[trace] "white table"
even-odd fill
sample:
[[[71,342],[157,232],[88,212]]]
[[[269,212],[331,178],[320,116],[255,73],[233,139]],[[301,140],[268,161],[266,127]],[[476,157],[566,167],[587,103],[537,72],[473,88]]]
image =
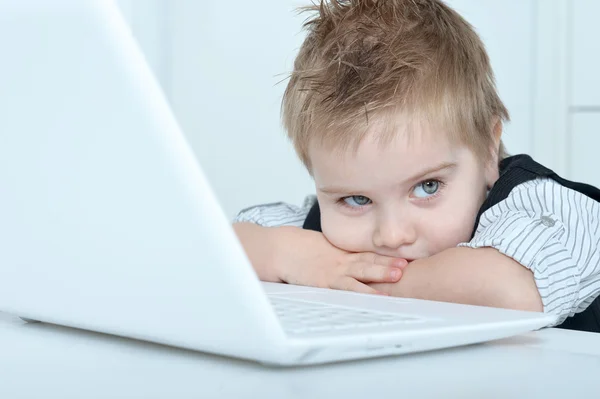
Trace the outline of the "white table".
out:
[[[165,398],[169,399],[198,398],[385,398],[600,398],[600,335],[551,329],[490,343],[434,352],[313,367],[281,369],[269,368],[258,364],[77,330],[36,323],[28,325],[15,317],[0,313],[0,398]]]

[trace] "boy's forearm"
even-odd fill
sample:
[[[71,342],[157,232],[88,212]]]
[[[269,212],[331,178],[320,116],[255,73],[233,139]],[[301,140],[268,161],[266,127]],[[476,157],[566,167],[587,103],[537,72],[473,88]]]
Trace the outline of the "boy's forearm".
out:
[[[263,227],[252,223],[234,223],[233,228],[260,280],[272,282],[282,282],[274,267],[274,250],[275,246],[273,241],[276,228]]]
[[[505,308],[543,312],[543,305],[533,277],[533,273],[512,259],[491,248],[472,249],[472,248],[459,247],[449,249],[431,257],[414,261],[405,268],[402,279],[398,283],[388,284],[372,284],[374,288],[396,296]]]

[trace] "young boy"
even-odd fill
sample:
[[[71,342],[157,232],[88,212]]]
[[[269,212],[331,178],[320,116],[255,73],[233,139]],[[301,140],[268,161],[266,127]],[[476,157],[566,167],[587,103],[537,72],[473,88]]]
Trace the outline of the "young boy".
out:
[[[315,181],[317,195],[308,197],[302,208],[280,203],[252,207],[240,212],[233,225],[261,280],[471,304],[548,312],[560,315],[559,324],[566,328],[600,332],[600,301],[595,301],[600,291],[600,191],[591,186],[566,181],[525,155],[507,157],[501,139],[503,123],[509,115],[497,93],[488,56],[479,37],[465,20],[439,0],[329,0],[310,8],[317,15],[306,24],[309,33],[300,50],[283,101],[283,123],[298,154]]]

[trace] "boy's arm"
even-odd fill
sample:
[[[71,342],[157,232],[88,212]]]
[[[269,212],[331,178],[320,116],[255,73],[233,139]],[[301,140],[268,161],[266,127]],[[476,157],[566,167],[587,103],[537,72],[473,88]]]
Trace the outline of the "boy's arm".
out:
[[[233,228],[256,272],[261,280],[271,282],[281,282],[280,271],[276,269],[277,260],[278,241],[280,230],[273,229],[288,226],[302,227],[310,209],[316,201],[316,195],[307,195],[302,206],[297,206],[282,202],[277,202],[251,206],[240,211],[233,220]]]
[[[412,262],[405,268],[402,279],[398,283],[388,284],[372,284],[375,289],[397,296],[513,309],[543,312],[543,305],[532,272],[514,260],[492,248],[482,248],[476,249],[459,247],[449,249],[428,258],[419,259]]]
[[[270,244],[275,243],[277,231],[273,228],[268,228],[249,222],[234,223],[233,228],[241,244],[242,244],[247,256],[260,279],[269,282],[282,282],[279,271],[275,269],[275,246]]]

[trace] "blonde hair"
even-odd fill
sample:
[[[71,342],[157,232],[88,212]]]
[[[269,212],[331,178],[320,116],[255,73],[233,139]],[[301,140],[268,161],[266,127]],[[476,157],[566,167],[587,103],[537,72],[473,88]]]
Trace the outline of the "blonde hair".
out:
[[[285,129],[303,163],[311,172],[311,166],[308,154],[309,143],[318,139],[320,145],[332,145],[337,148],[357,147],[376,120],[384,127],[378,140],[390,140],[394,135],[393,121],[396,114],[402,113],[418,123],[426,123],[449,134],[453,140],[458,140],[471,148],[481,158],[488,159],[494,142],[493,123],[509,121],[509,115],[496,90],[492,68],[483,44],[471,25],[440,0],[323,0],[302,10],[317,14],[305,23],[308,34],[297,56],[282,102],[282,118]],[[499,160],[506,156],[503,145],[500,141]]]

